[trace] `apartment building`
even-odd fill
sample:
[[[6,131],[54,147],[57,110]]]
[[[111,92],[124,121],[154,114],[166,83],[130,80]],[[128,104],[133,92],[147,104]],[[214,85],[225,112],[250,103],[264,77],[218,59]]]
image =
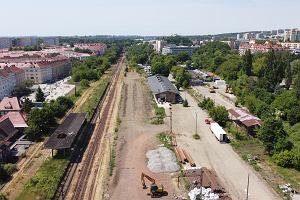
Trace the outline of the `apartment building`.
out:
[[[14,89],[16,85],[16,75],[7,67],[3,67],[5,68],[0,68],[0,99],[4,98],[6,96],[10,96]]]
[[[278,51],[282,51],[285,49],[280,45],[276,45],[265,43],[267,44],[258,44],[251,42],[245,42],[240,44],[239,51],[240,55],[245,55],[246,50],[251,50],[252,55],[253,54],[259,52],[264,53],[268,52],[272,50]]]
[[[285,31],[284,34],[284,42],[300,42],[300,29],[291,29],[293,30]]]

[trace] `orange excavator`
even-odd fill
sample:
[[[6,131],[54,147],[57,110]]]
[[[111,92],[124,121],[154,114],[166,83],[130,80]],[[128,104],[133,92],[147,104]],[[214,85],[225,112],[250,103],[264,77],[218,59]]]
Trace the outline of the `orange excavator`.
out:
[[[150,189],[150,193],[147,194],[151,196],[151,198],[159,198],[163,196],[167,196],[169,194],[165,191],[164,190],[164,186],[162,185],[161,184],[159,188],[155,182],[155,179],[154,179],[147,175],[143,173],[141,175],[141,181],[143,188],[143,189],[147,189],[148,188],[146,184],[145,183],[145,178],[149,180],[151,182]]]

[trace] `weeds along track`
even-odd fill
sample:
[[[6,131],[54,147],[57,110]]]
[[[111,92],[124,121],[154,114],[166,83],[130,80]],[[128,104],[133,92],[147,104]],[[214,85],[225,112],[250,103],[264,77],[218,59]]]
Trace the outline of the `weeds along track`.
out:
[[[75,148],[74,152],[72,153],[71,160],[57,189],[54,197],[52,198],[55,200],[60,200],[64,199],[68,196],[69,192],[74,200],[83,200],[90,180],[91,187],[94,187],[96,181],[96,177],[98,173],[98,167],[94,170],[92,170],[96,157],[96,155],[99,150],[102,139],[104,135],[106,125],[109,119],[109,112],[116,94],[116,89],[118,81],[120,77],[122,66],[124,62],[125,57],[123,55],[113,70],[113,75],[109,84],[103,97],[99,102],[96,109],[91,118],[90,123],[86,126],[84,130],[84,134],[81,134]],[[85,151],[86,156],[82,162],[82,167],[79,172],[77,177],[74,176],[76,172]],[[85,199],[93,199],[94,190],[88,192],[89,197]],[[76,183],[73,191],[70,190],[70,185]],[[99,126],[96,126],[97,121],[98,117]]]

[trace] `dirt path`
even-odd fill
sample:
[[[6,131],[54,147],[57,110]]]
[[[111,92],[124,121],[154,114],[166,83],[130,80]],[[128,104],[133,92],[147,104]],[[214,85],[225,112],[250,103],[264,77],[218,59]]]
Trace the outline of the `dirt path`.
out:
[[[185,108],[181,105],[173,105],[173,128],[177,136],[178,145],[183,146],[192,156],[198,166],[207,167],[215,170],[221,182],[232,198],[238,200],[245,199],[246,195],[247,176],[250,175],[249,200],[275,200],[279,199],[278,195],[274,192],[260,176],[255,172],[253,168],[243,161],[233,150],[230,144],[220,144],[211,132],[208,125],[204,121],[207,116],[207,114],[197,106],[197,102],[188,94],[181,94],[186,97],[191,107]],[[201,137],[201,141],[191,138],[195,131],[196,111],[198,118],[198,133]]]
[[[121,104],[121,109],[119,114],[122,121],[119,134],[119,139],[117,149],[116,167],[110,183],[109,199],[114,200],[126,199],[135,200],[148,199],[147,193],[150,191],[144,189],[143,191],[140,180],[140,176],[142,171],[148,174],[164,185],[169,194],[167,197],[163,197],[162,199],[172,199],[173,195],[175,192],[174,186],[172,182],[171,175],[167,173],[156,173],[156,174],[149,172],[146,166],[147,162],[145,154],[148,150],[156,148],[158,144],[156,138],[156,134],[165,130],[167,130],[167,126],[163,125],[159,126],[155,125],[150,125],[148,122],[153,113],[152,114],[149,92],[142,83],[137,73],[129,72],[124,81],[123,92],[123,96]]]

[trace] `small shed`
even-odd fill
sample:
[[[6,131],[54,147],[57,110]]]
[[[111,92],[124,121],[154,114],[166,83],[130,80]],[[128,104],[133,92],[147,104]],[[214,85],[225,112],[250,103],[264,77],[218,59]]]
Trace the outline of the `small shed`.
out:
[[[59,126],[49,138],[44,145],[44,149],[51,149],[53,155],[53,150],[62,150],[65,152],[66,149],[70,149],[72,146],[75,140],[81,131],[86,121],[86,118],[87,114],[85,113],[70,113],[65,119],[63,123],[59,125]]]
[[[255,129],[256,127],[261,125],[262,122],[261,119],[251,114],[251,113],[244,109],[240,108],[232,108],[228,110],[229,114],[229,118],[234,121],[237,125],[242,126],[246,128],[249,134],[254,134]]]

